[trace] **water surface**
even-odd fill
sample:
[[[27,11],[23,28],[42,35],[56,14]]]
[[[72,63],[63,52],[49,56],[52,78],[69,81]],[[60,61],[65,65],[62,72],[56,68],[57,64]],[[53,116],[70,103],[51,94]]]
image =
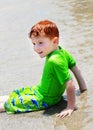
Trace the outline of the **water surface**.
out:
[[[56,23],[59,28],[60,32],[60,44],[72,53],[81,69],[83,75],[86,81],[88,89],[87,93],[77,96],[77,100],[76,104],[78,108],[71,116],[63,119],[56,118],[56,113],[60,111],[60,107],[58,106],[50,109],[46,111],[35,112],[24,114],[9,115],[5,113],[0,113],[0,130],[8,129],[9,130],[14,130],[19,129],[26,130],[24,129],[32,130],[30,129],[37,130],[77,130],[87,130],[93,128],[93,104],[92,106],[93,98],[92,94],[93,92],[93,84],[92,80],[93,78],[92,74],[93,70],[93,40],[92,36],[93,32],[93,0],[65,0],[67,1],[61,0],[49,0],[45,1],[41,0],[37,1],[31,0],[24,1],[26,0],[4,0],[2,1],[0,0],[0,95],[9,94],[13,89],[18,88],[22,86],[34,85],[39,81],[43,66],[44,62],[44,59],[40,59],[37,54],[34,53],[33,48],[29,39],[28,36],[29,31],[32,25],[38,21],[44,19],[48,19],[52,20]]]

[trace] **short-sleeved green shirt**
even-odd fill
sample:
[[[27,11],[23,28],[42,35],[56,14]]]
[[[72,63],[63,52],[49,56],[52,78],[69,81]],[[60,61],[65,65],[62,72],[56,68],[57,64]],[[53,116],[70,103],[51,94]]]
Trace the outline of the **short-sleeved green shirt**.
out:
[[[37,86],[39,92],[43,95],[44,99],[43,100],[47,103],[49,104],[47,105],[51,105],[55,104],[60,101],[61,97],[65,90],[66,86],[66,82],[72,78],[70,73],[69,70],[71,68],[74,66],[75,66],[76,62],[75,60],[70,53],[69,53],[64,49],[59,46],[59,49],[54,51],[47,56],[46,59],[44,68],[42,76],[40,82]]]

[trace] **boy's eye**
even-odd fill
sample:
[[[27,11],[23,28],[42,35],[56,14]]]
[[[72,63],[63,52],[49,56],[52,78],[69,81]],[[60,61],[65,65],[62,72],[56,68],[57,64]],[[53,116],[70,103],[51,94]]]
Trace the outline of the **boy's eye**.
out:
[[[32,44],[35,45],[35,43]]]
[[[44,44],[43,43],[43,42],[39,42],[38,45]],[[36,45],[38,43],[33,43],[31,44]]]
[[[41,42],[39,42],[39,44],[44,44]]]

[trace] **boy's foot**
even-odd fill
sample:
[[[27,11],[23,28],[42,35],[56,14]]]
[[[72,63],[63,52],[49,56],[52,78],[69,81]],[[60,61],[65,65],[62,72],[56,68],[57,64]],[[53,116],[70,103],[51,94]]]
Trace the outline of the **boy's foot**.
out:
[[[5,112],[4,103],[0,103],[0,112]]]

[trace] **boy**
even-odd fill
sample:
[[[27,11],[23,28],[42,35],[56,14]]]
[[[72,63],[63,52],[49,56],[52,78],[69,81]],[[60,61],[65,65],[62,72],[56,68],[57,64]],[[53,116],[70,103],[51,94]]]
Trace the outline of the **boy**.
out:
[[[72,56],[64,49],[59,46],[59,31],[55,23],[52,22],[48,20],[44,20],[39,22],[31,28],[31,30],[29,34],[29,36],[31,39],[32,43],[34,47],[34,50],[41,58],[46,57],[46,59],[43,71],[42,77],[38,85],[22,88],[15,90],[11,93],[9,97],[5,97],[7,98],[2,97],[3,103],[1,103],[2,107],[1,108],[2,111],[6,111],[5,110],[9,113],[15,113],[33,111],[43,109],[44,109],[53,105],[57,103],[61,100],[61,97],[66,89],[68,101],[67,108],[58,114],[57,116],[62,118],[66,116],[70,116],[73,111],[74,111],[75,105],[75,87],[70,73],[69,72],[69,68],[73,72],[78,82],[81,93],[82,92],[86,90],[87,90],[85,82],[77,66],[76,67],[76,62]],[[4,108],[3,106],[4,103]]]

